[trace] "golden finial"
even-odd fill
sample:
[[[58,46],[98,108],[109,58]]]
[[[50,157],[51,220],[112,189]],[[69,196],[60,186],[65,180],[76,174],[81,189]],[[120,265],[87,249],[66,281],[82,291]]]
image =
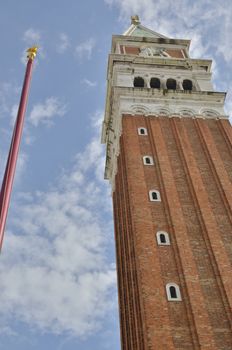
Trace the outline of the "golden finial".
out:
[[[139,16],[137,15],[133,15],[135,16],[131,16],[131,24],[137,25],[140,24]]]
[[[33,60],[36,56],[38,50],[38,46],[33,46],[35,47],[32,47],[28,49],[27,50],[27,57],[28,59],[32,59]]]

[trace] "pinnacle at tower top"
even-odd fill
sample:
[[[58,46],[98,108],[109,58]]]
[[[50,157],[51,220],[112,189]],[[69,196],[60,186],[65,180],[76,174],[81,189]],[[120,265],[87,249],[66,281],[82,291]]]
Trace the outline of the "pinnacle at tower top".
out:
[[[224,104],[226,93],[214,91],[211,79],[212,75],[211,70],[212,60],[204,59],[192,59],[189,54],[190,40],[168,38],[147,28],[141,24],[138,16],[131,16],[131,26],[121,35],[113,35],[111,51],[109,57],[107,77],[108,81],[106,107],[102,133],[102,142],[107,144],[107,154],[105,174],[105,178],[110,179],[113,185],[116,169],[116,158],[118,153],[119,139],[121,131],[121,115],[130,113],[150,115],[185,116],[201,118],[229,118],[225,115]]]
[[[225,93],[214,91],[211,79],[211,60],[192,59],[189,54],[190,40],[170,39],[141,25],[138,16],[133,16],[131,25],[123,35],[113,36],[108,66],[106,107],[101,140],[106,144],[106,157],[105,178],[111,180],[114,215],[121,337],[122,350],[232,350],[232,141],[232,129],[224,110]]]

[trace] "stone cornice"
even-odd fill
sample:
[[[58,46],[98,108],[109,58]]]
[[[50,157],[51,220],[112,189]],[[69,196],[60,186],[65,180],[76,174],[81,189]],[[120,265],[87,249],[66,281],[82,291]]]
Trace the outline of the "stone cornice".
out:
[[[187,58],[183,59],[179,58],[175,58],[153,57],[146,57],[130,55],[112,54],[109,55],[108,69],[108,73],[109,75],[112,71],[113,66],[115,62],[123,64],[128,63],[129,63],[141,65],[144,65],[143,64],[147,66],[149,65],[168,67],[174,66],[186,69],[191,69],[194,67],[205,67],[208,73],[211,70],[212,60],[204,59],[195,59]]]
[[[176,45],[184,47],[188,49],[190,45],[191,41],[190,40],[182,39],[159,38],[145,37],[127,36],[121,35],[113,35],[112,40],[112,52],[114,52],[117,43],[122,43],[129,42],[145,44],[147,43],[165,45]]]
[[[114,87],[108,91],[104,122],[104,126],[102,134],[102,143],[106,142],[108,125],[114,109],[116,108],[122,108],[122,101],[124,100],[131,101],[131,104],[147,106],[145,109],[147,114],[153,114],[155,115],[166,106],[171,114],[179,113],[178,109],[175,108],[179,106],[179,110],[183,109],[190,110],[193,106],[193,115],[201,115],[201,111],[204,107],[217,110],[218,107],[222,112],[223,110],[226,93],[222,92],[192,91],[155,89],[145,88],[118,87]],[[225,116],[224,113],[215,112],[215,117]],[[122,111],[127,113],[132,111]],[[202,115],[205,119],[206,116]]]

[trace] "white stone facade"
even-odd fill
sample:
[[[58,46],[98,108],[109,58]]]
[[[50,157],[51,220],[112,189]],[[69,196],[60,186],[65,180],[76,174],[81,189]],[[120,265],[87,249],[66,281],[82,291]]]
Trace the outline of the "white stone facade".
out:
[[[176,40],[165,38],[148,38],[113,36],[112,52],[109,57],[108,72],[107,100],[102,132],[102,142],[107,144],[107,154],[106,161],[105,178],[109,179],[114,187],[114,178],[117,171],[117,157],[119,153],[119,140],[121,133],[121,121],[123,114],[142,115],[156,117],[161,115],[170,118],[174,117],[203,118],[229,118],[225,115],[224,108],[225,93],[215,92],[211,81],[211,60],[198,60],[189,58],[188,49],[190,41],[184,40]],[[143,52],[154,52],[154,56],[146,55],[136,55],[121,53],[123,45],[134,47],[146,47],[153,48],[153,50],[146,50]],[[181,50],[185,58],[175,58],[169,57],[162,53],[166,50]],[[166,83],[169,78],[175,79],[177,83],[176,90],[167,90]],[[161,85],[159,89],[154,89],[150,87],[150,78],[159,78]],[[192,91],[187,91],[183,89],[183,79],[191,80],[193,85]],[[134,77],[140,77],[144,79],[144,87],[140,88],[134,86]]]

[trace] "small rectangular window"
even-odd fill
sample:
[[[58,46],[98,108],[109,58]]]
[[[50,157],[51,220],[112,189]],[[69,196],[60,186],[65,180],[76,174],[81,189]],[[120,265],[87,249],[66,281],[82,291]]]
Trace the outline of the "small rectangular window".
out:
[[[170,245],[170,241],[168,233],[164,231],[158,231],[156,234],[157,241],[158,245]]]
[[[159,191],[155,190],[150,190],[149,193],[149,197],[150,201],[156,201],[160,202],[161,200],[160,194]]]
[[[154,165],[153,158],[154,157],[148,156],[143,156],[143,161],[144,165]]]
[[[138,134],[141,135],[147,135],[147,129],[145,128],[141,127],[139,128],[138,129]]]

